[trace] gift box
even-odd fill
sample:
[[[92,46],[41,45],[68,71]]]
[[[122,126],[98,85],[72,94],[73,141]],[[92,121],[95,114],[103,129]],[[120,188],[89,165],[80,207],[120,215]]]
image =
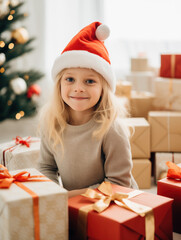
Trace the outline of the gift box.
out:
[[[117,240],[138,239],[142,240],[145,239],[145,217],[138,216],[138,214],[127,209],[116,205],[115,203],[111,203],[109,207],[102,212],[98,213],[93,210],[88,212],[85,218],[87,222],[86,233],[86,239],[107,240]],[[173,200],[168,198],[163,197],[153,194],[144,192],[132,198],[130,201],[147,206],[153,209],[154,219],[155,223],[151,224],[149,230],[155,225],[155,234],[153,230],[154,240],[163,239],[172,239],[172,213],[171,209]],[[81,229],[80,219],[83,208],[85,210],[88,205],[92,205],[95,201],[90,199],[83,196],[75,196],[77,197],[70,198],[68,202],[69,210],[69,218],[70,240],[77,239],[81,240],[81,238],[76,238],[76,232]],[[120,186],[116,185],[112,185],[114,192],[130,193],[134,189],[127,188]]]
[[[155,110],[171,110],[180,111],[181,109],[181,80],[169,78],[163,78],[159,77],[155,79],[154,84],[154,88],[155,98],[153,102],[153,105]]]
[[[168,168],[166,164],[166,162],[170,161],[171,162],[175,162],[173,163],[177,164],[181,163],[181,153],[172,153],[162,152],[158,152],[156,153],[155,154],[155,182],[156,182],[162,178],[164,177],[162,176],[166,177],[166,175]]]
[[[145,57],[138,57],[134,58],[131,58],[131,71],[148,71],[148,59]]]
[[[151,186],[151,161],[148,159],[132,159],[133,163],[132,174],[138,185],[139,189],[149,189]]]
[[[118,81],[116,85],[116,90],[115,94],[120,97],[125,97],[130,98],[131,94],[132,84],[130,82],[126,81]]]
[[[129,127],[131,134],[130,142],[131,146],[132,157],[133,159],[137,159],[141,158],[146,159],[150,157],[150,126],[147,120],[143,118],[126,118],[125,120],[125,124]]]
[[[130,106],[130,113],[131,117],[140,117],[147,118],[148,116],[148,112],[152,110],[153,110],[152,105],[152,103],[154,99],[154,95],[152,93],[148,92],[141,91],[143,92],[135,91],[131,91],[131,96],[129,100]]]
[[[40,139],[35,137],[26,137],[22,138],[18,137],[13,141],[8,142],[0,145],[0,164],[2,164],[8,168],[8,170],[16,170],[26,168],[37,168],[37,163],[39,158],[40,146]]]
[[[181,112],[177,112],[159,111],[150,111],[148,115],[148,120],[150,124],[151,128],[151,151],[154,152],[181,152],[181,143],[180,145],[181,139]]]
[[[172,78],[181,78],[181,55],[177,54],[163,54],[162,53],[161,58],[160,75],[161,77]]]
[[[146,71],[148,72],[131,72],[126,75],[126,80],[132,83],[132,90],[139,91],[143,91],[152,92],[153,94],[154,90],[153,88],[154,86],[154,82],[155,76],[154,72],[150,71]]]
[[[68,216],[67,191],[59,186],[59,185],[51,181],[44,181],[38,182],[39,177],[37,178],[31,178],[29,182],[18,182],[17,177],[16,179],[9,188],[2,188],[3,183],[2,183],[0,178],[0,239],[7,240],[16,240],[14,239],[23,240],[34,240],[57,239],[68,240]],[[23,171],[28,171],[33,177],[34,175],[43,176],[36,169],[24,169]],[[22,172],[22,170],[18,170],[12,171],[9,173],[12,175]],[[32,179],[37,180],[33,182]],[[9,181],[13,180],[11,178]],[[42,180],[45,178],[41,178]]]
[[[157,183],[157,194],[163,196],[164,196],[175,199],[174,200],[173,205],[173,231],[179,233],[181,233],[180,221],[181,211],[181,180],[179,181],[172,179],[165,178],[160,180]]]

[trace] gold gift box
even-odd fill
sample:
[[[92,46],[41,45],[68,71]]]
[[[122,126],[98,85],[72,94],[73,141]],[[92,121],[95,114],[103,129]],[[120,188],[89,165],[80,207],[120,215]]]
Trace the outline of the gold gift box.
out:
[[[148,159],[133,159],[133,165],[132,174],[135,179],[137,183],[139,188],[142,189],[149,189],[151,186],[151,161]]]
[[[131,134],[130,142],[131,146],[132,158],[138,159],[141,158],[146,159],[150,157],[150,126],[148,122],[145,118],[126,118],[125,121],[126,125],[130,128]]]
[[[159,111],[150,111],[148,115],[148,120],[150,124],[151,128],[151,151],[154,152],[181,152],[181,112],[177,112]]]
[[[131,94],[132,84],[130,82],[126,81],[118,81],[116,85],[116,90],[115,94],[119,97],[125,97],[130,98]]]
[[[148,71],[148,59],[144,57],[139,57],[135,58],[131,58],[131,71]]]
[[[23,182],[21,183],[38,196],[39,208],[40,240],[51,239],[55,239],[68,240],[68,201],[67,191],[63,188],[62,188],[57,184],[51,181],[47,182]],[[13,183],[10,188],[6,189],[0,188],[0,240],[26,240],[35,239],[34,237],[35,225],[34,220],[33,201],[32,196],[20,187]],[[32,175],[42,175],[35,169],[24,169],[22,170],[10,171],[10,174],[13,175],[23,171],[28,171]]]

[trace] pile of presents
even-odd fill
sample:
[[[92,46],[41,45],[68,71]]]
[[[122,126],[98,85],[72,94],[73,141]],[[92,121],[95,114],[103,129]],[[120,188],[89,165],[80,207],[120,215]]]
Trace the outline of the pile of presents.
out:
[[[23,138],[17,137],[11,142],[0,145],[0,239],[7,240],[28,240],[33,239],[37,240],[56,239],[64,240],[73,239],[121,240],[128,239],[160,239],[165,240],[173,239],[173,231],[181,233],[180,221],[181,211],[181,168],[171,163],[181,163],[181,110],[180,97],[181,81],[176,78],[181,78],[181,74],[177,70],[178,56],[162,55],[160,77],[146,73],[146,79],[154,82],[154,91],[145,91],[132,89],[132,80],[124,82],[118,82],[116,93],[119,97],[126,97],[131,117],[125,119],[132,132],[130,141],[133,160],[133,168],[132,173],[141,189],[151,188],[151,176],[153,176],[157,185],[157,194],[132,189],[104,182],[96,190],[90,189],[83,195],[76,196],[69,199],[66,190],[48,179],[36,170],[37,166],[37,160],[39,156],[40,142],[39,138],[29,137]],[[132,76],[136,75],[136,81],[139,81],[139,73],[143,82],[147,69],[147,59],[132,59]],[[173,178],[167,178],[164,174],[171,170]],[[165,162],[170,162],[170,169],[166,166]],[[174,63],[175,68],[171,67]],[[180,179],[177,178],[180,173]]]

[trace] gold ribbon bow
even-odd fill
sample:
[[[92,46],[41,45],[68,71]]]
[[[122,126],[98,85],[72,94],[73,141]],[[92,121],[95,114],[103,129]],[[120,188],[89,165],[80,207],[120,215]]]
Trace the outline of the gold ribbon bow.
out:
[[[112,187],[110,182],[103,182],[98,188],[98,190],[102,193],[99,193],[96,191],[92,189],[87,189],[87,191],[83,194],[81,195],[92,199],[99,199],[98,201],[93,204],[88,205],[80,208],[79,210],[78,221],[77,226],[78,232],[77,232],[79,240],[88,239],[86,238],[87,232],[87,215],[89,211],[93,210],[98,212],[99,213],[103,211],[107,208],[108,208],[110,204],[112,201],[117,205],[125,208],[138,214],[143,217],[145,217],[145,232],[146,240],[154,240],[154,232],[155,228],[154,220],[154,216],[152,208],[133,202],[128,199],[143,193],[141,192],[143,191],[135,190],[129,193],[125,193],[117,192],[113,193]]]

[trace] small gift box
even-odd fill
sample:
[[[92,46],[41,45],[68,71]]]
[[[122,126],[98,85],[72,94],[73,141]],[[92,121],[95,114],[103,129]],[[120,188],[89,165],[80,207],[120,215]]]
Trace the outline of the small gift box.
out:
[[[155,182],[156,182],[162,178],[164,177],[162,176],[166,177],[166,175],[168,168],[166,164],[167,161],[174,162],[176,164],[177,164],[181,163],[181,153],[174,153],[162,152],[158,152],[156,153],[155,154]]]
[[[162,54],[161,56],[161,60],[160,75],[161,77],[172,78],[181,78],[181,55],[179,54]]]
[[[154,89],[155,97],[153,102],[153,106],[155,110],[171,110],[180,111],[181,109],[181,80],[175,79],[169,78],[171,79],[160,77],[159,79],[159,77],[155,79],[154,84]]]
[[[0,164],[2,164],[8,168],[8,170],[16,170],[26,168],[37,168],[37,164],[39,156],[40,148],[40,139],[35,137],[26,137],[22,138],[20,137],[16,137],[15,140],[10,142],[6,143],[0,145]]]
[[[116,90],[115,94],[120,97],[125,97],[130,98],[131,94],[132,84],[130,82],[126,81],[118,81],[116,85]]]
[[[160,195],[175,199],[174,200],[173,205],[173,231],[179,233],[181,233],[180,219],[181,213],[181,168],[173,163],[171,162],[167,162],[168,167],[169,167],[167,175],[167,178],[162,179],[157,182],[157,194]]]
[[[125,119],[125,123],[130,129],[131,133],[131,137],[130,142],[131,146],[132,158],[134,159],[138,159],[142,158],[145,159],[150,157],[150,126],[147,120],[143,118],[127,118]]]
[[[77,196],[69,199],[68,203],[69,207],[69,222],[70,238],[71,240],[76,239],[82,240],[83,239],[109,240],[146,239],[156,239],[154,240],[163,239],[172,239],[172,213],[171,209],[173,200],[153,194],[127,188],[121,186],[108,184],[105,182],[98,187],[99,191],[90,189],[82,196]],[[93,198],[98,198],[98,201]]]
[[[152,103],[154,99],[154,95],[152,93],[148,92],[140,91],[142,92],[136,91],[132,91],[131,94],[131,96],[129,100],[130,104],[130,111],[131,117],[142,117],[147,118],[148,116],[148,112],[152,110],[153,110],[152,105]]]
[[[134,178],[138,185],[139,189],[147,189],[151,187],[151,161],[148,159],[133,159],[133,165],[132,174]]]
[[[68,240],[68,216],[67,191],[45,177],[35,169],[28,169],[13,171],[9,172],[3,165],[0,165],[0,239],[3,240],[36,240],[55,239]]]
[[[154,152],[181,152],[181,143],[180,145],[181,139],[181,112],[177,112],[159,111],[150,111],[148,115],[148,120],[150,124],[151,128],[151,151]]]
[[[151,71],[146,71],[148,72],[131,72],[126,75],[126,80],[132,83],[132,90],[139,91],[143,91],[152,92],[154,91],[153,86],[154,81],[155,77],[155,74]]]
[[[131,71],[148,71],[148,59],[145,57],[138,57],[134,58],[131,58]]]

